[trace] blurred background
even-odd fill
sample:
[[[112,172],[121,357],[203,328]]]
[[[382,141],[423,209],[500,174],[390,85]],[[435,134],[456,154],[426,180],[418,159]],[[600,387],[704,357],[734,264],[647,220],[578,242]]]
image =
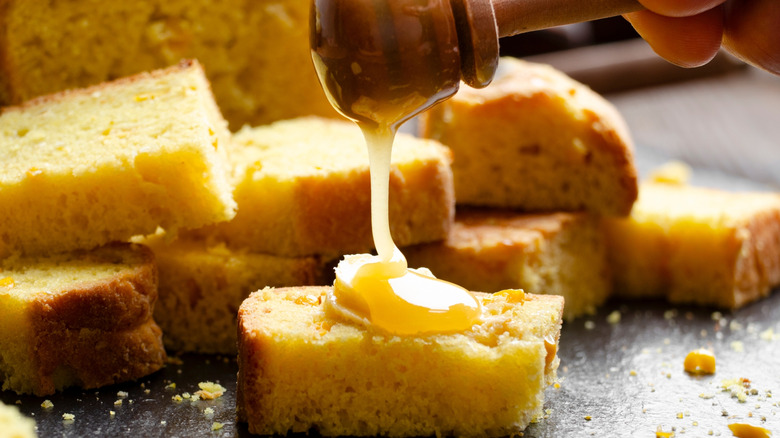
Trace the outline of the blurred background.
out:
[[[501,54],[550,64],[601,93],[617,106],[627,121],[635,141],[641,172],[649,165],[669,159],[683,160],[697,169],[693,176],[723,173],[759,183],[754,186],[774,190],[780,190],[780,78],[744,64],[723,51],[708,65],[693,69],[678,68],[657,56],[622,16],[523,34],[501,40]],[[742,189],[742,185],[736,184],[732,189]]]

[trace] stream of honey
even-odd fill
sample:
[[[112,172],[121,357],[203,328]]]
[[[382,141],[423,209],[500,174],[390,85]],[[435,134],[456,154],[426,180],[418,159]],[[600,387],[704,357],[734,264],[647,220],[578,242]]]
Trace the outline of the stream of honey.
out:
[[[311,45],[314,64],[329,101],[342,114],[357,123],[365,137],[369,154],[372,232],[377,255],[364,254],[347,256],[338,264],[333,291],[328,297],[330,307],[346,317],[398,335],[452,332],[469,329],[481,316],[481,305],[473,295],[462,287],[437,279],[426,269],[409,269],[405,258],[392,240],[389,217],[389,179],[393,141],[399,126],[407,120],[456,92],[460,77],[460,63],[455,32],[451,17],[436,16],[442,9],[437,4],[446,0],[397,0],[392,2],[369,0],[313,0]],[[393,20],[382,20],[383,14],[392,14]],[[395,27],[389,29],[381,26],[390,21]]]

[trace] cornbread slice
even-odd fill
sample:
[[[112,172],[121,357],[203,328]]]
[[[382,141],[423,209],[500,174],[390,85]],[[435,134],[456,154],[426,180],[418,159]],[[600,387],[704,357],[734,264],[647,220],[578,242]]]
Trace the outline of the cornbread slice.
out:
[[[516,208],[528,211],[559,211],[586,210],[604,215],[627,216],[637,195],[637,178],[633,160],[632,141],[624,121],[614,106],[593,91],[549,66],[502,57],[498,74],[491,85],[483,89],[474,89],[464,85],[453,98],[436,106],[421,116],[419,128],[421,136],[438,140],[452,149],[455,191],[458,204]]]
[[[227,176],[227,163],[224,150],[230,136],[210,93],[209,86],[198,63],[190,61],[168,69],[143,74],[92,87],[39,98],[17,107],[4,108],[0,114],[0,210],[0,258],[15,252],[32,255],[92,248],[109,242],[126,240],[134,235],[153,233],[158,226],[171,230],[183,227],[195,227],[232,218],[235,208]]]
[[[66,89],[82,87],[113,79],[177,64],[182,59],[197,59],[203,63],[221,110],[235,130],[246,124],[256,125],[309,114],[336,115],[322,92],[311,61],[309,46],[309,1],[249,0],[148,0],[128,2],[106,2],[94,0],[71,1],[53,0],[44,7],[23,0],[0,0],[0,84],[0,105],[17,104],[34,97]]]
[[[682,185],[643,183],[640,187],[640,195],[630,217],[625,219],[610,219],[605,221],[616,294],[625,297],[665,297],[675,303],[691,303],[729,308],[737,308],[769,294],[772,288],[780,285],[780,195],[773,193],[736,193]]]
[[[410,267],[428,267],[436,277],[455,283],[470,290],[489,292],[515,288],[532,293],[562,295],[565,299],[564,317],[568,319],[594,312],[611,294],[611,278],[607,257],[607,250],[599,219],[584,213],[523,214],[506,210],[489,210],[459,209],[450,235],[444,241],[403,248]]]
[[[155,319],[165,333],[164,342],[168,349],[204,353],[235,354],[237,347],[237,312],[242,302],[253,292],[267,286],[272,287],[327,284],[332,281],[332,275],[327,275],[325,262],[317,256],[295,257],[284,257],[229,249],[223,244],[211,244],[203,240],[179,239],[169,242],[159,235],[143,241],[154,251],[159,271],[159,298],[154,311]]]
[[[71,386],[91,388],[139,378],[162,368],[166,357],[159,328],[152,319],[152,309],[157,296],[156,284],[157,274],[152,253],[148,248],[133,244],[113,244],[93,250],[35,258],[8,258],[2,262],[0,274],[0,377],[3,389],[43,396]]]
[[[0,435],[5,438],[33,438],[38,436],[35,430],[36,424],[34,420],[21,414],[16,406],[6,405],[0,401]]]
[[[239,208],[235,219],[198,230],[196,235],[225,241],[232,248],[246,248],[253,252],[290,256],[321,254],[331,257],[343,254],[368,252],[373,246],[370,217],[370,183],[367,148],[362,134],[354,123],[313,117],[306,117],[255,128],[244,128],[234,136],[235,150],[231,157],[234,168],[235,188],[234,195]],[[399,246],[420,243],[445,238],[454,218],[454,200],[449,150],[435,141],[418,139],[409,135],[399,134],[394,145],[391,165],[389,219],[393,238]]]
[[[506,291],[493,295],[477,293],[484,310],[483,321],[462,333],[406,337],[388,336],[374,330],[335,319],[320,303],[329,287],[301,287],[263,290],[252,294],[239,309],[239,376],[237,390],[238,420],[248,422],[250,433],[281,434],[314,430],[325,436],[349,435],[424,436],[502,436],[520,432],[543,410],[543,389],[554,380],[559,361],[556,354],[564,299],[558,296],[525,294],[521,291]]]

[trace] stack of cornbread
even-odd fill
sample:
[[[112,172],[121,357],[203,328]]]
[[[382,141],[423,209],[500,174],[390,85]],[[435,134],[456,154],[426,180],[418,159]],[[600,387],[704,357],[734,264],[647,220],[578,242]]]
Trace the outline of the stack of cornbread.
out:
[[[42,97],[15,107],[5,107],[0,115],[0,262],[0,376],[3,388],[42,396],[72,385],[90,388],[138,378],[158,370],[166,359],[159,328],[151,316],[157,296],[157,268],[149,248],[125,242],[135,235],[154,232],[159,226],[172,232],[189,227],[197,227],[234,217],[235,207],[228,184],[226,144],[230,137],[199,63],[187,61],[175,67],[78,90]]]

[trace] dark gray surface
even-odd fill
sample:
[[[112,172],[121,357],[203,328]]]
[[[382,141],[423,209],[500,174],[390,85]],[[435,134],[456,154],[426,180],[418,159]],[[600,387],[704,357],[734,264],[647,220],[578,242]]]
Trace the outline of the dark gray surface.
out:
[[[733,313],[723,312],[724,320],[713,320],[713,309],[677,307],[661,302],[610,302],[596,315],[564,324],[560,345],[560,388],[550,387],[546,393],[547,417],[526,430],[525,437],[564,437],[597,436],[602,437],[653,436],[659,425],[665,431],[675,430],[678,436],[718,436],[732,436],[726,425],[735,422],[746,422],[780,432],[780,290],[770,297]],[[21,401],[20,410],[36,419],[41,437],[128,436],[159,437],[178,437],[247,436],[246,426],[235,421],[235,379],[237,367],[234,358],[184,354],[181,365],[170,364],[163,370],[140,381],[87,391],[73,390],[43,398],[1,392],[0,398],[6,403]],[[683,361],[688,351],[702,347],[712,348],[717,359],[717,370],[714,376],[695,377],[683,372]],[[173,401],[173,395],[197,391],[197,383],[206,380],[218,381],[228,389],[223,397],[210,401]],[[722,380],[747,377],[758,392],[742,403],[720,388]],[[607,316],[616,310],[622,314],[618,324],[607,323]],[[128,392],[121,406],[114,406],[118,391]],[[52,400],[54,407],[48,410],[39,406],[44,399]],[[74,413],[74,422],[63,422],[62,413]],[[210,431],[213,421],[224,423],[223,430]],[[209,418],[203,412],[208,406],[215,410],[214,416]],[[176,382],[176,389],[165,389],[170,382]]]

